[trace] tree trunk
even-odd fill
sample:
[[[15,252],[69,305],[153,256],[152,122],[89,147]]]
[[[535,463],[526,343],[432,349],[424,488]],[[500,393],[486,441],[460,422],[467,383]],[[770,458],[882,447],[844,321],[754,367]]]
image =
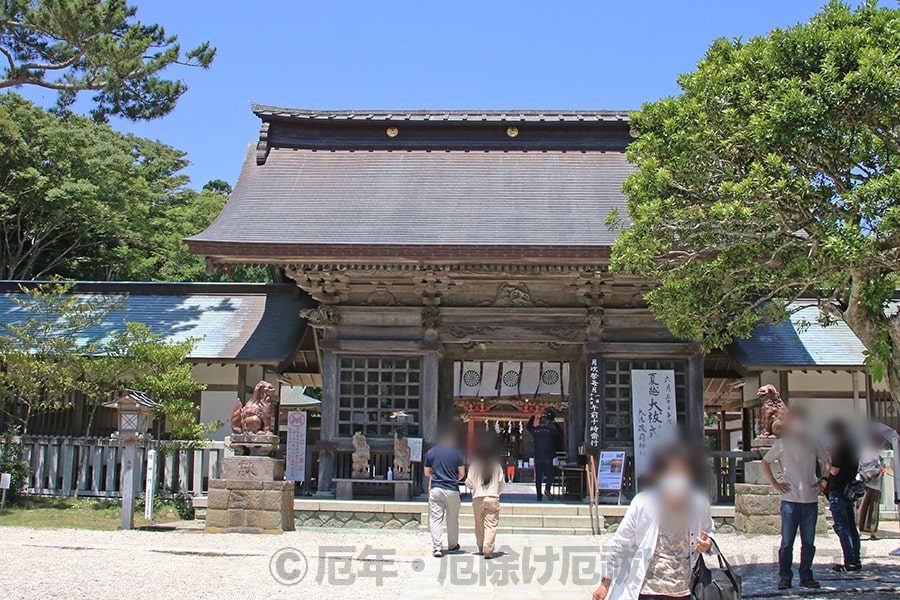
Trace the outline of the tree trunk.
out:
[[[892,351],[890,360],[886,361],[885,368],[891,396],[898,408],[900,408],[900,339],[897,339],[892,336]]]
[[[831,303],[822,307],[842,319],[868,350],[879,360],[883,360],[885,373],[892,399],[900,408],[900,315],[887,316],[882,312],[872,312],[863,301],[863,283],[870,279],[865,271],[851,271],[850,293],[845,310],[839,310]],[[879,349],[882,334],[886,328],[891,344],[889,356],[884,357]]]

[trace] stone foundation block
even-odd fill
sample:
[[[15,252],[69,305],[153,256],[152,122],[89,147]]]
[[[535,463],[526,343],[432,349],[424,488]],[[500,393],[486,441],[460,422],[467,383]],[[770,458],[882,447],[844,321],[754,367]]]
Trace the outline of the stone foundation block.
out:
[[[235,456],[224,458],[221,463],[221,470],[220,475],[222,479],[246,479],[276,483],[284,478],[284,461],[262,456]]]
[[[210,485],[206,526],[206,532],[279,533],[294,530],[293,494],[294,488],[293,482],[279,481],[266,482],[255,480],[236,479],[238,480],[211,480]]]

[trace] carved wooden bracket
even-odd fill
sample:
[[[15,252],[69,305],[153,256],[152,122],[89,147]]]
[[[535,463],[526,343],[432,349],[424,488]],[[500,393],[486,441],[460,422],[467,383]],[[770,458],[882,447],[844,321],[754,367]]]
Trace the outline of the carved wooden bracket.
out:
[[[606,323],[604,307],[589,307],[586,311],[586,321],[588,333],[594,335],[602,335]]]
[[[422,324],[425,329],[437,329],[441,323],[440,309],[436,306],[425,306],[422,310]]]
[[[256,161],[258,165],[263,165],[266,161],[270,150],[268,141],[270,124],[269,122],[264,121],[261,126],[259,136],[259,140],[256,149]]]
[[[313,268],[298,269],[293,267],[289,267],[284,271],[288,277],[294,280],[299,287],[310,294],[314,299],[324,304],[336,304],[348,299],[350,290],[350,278],[343,270],[335,269]]]
[[[455,284],[448,275],[437,272],[433,267],[413,274],[413,289],[422,297],[422,301],[426,306],[431,305],[435,306],[440,304],[442,296]]]
[[[575,293],[582,301],[586,306],[602,306],[612,290],[612,279],[607,271],[593,271],[593,272],[581,271],[573,284],[575,287]]]
[[[299,314],[302,318],[306,319],[309,325],[316,328],[322,328],[328,326],[336,325],[339,320],[339,316],[332,306],[325,304],[321,304],[316,307],[301,310]]]

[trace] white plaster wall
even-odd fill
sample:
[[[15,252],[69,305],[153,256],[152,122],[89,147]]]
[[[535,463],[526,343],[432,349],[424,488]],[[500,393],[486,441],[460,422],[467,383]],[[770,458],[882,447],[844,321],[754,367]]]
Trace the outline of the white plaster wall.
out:
[[[233,391],[204,391],[201,395],[201,399],[200,418],[201,422],[209,422],[218,420],[222,423],[222,427],[206,436],[209,439],[216,441],[224,440],[225,436],[230,433],[230,415],[237,399],[237,394]]]
[[[237,386],[238,371],[238,367],[232,364],[222,365],[214,364],[210,365],[202,364],[196,364],[192,366],[192,373],[195,379],[206,384],[231,385]]]
[[[817,391],[838,392],[845,392],[849,397],[852,393],[853,387],[852,373],[840,371],[836,373],[829,371],[809,371],[805,373],[801,371],[790,371],[789,376],[789,392],[800,391],[806,391],[813,392]],[[865,379],[863,375],[858,375],[859,393],[864,396]]]

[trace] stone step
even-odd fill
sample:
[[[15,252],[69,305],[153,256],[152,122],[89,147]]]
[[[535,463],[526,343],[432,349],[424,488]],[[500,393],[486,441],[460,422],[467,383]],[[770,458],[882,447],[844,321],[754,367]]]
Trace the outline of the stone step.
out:
[[[592,535],[592,531],[590,527],[566,528],[528,527],[504,527],[502,521],[500,527],[498,534],[502,539],[503,534],[524,535],[584,535],[588,536]],[[470,534],[474,535],[474,528],[460,526],[460,534],[468,535]],[[604,533],[606,529],[601,529],[600,533]]]
[[[500,525],[501,530],[512,533],[544,534],[569,533],[591,533],[591,519],[589,515],[526,515],[508,514],[501,508]],[[461,531],[474,531],[474,515],[463,510],[459,519]],[[427,512],[420,515],[421,530],[428,530],[428,518]],[[600,515],[598,522],[601,530],[605,530],[605,519]]]

